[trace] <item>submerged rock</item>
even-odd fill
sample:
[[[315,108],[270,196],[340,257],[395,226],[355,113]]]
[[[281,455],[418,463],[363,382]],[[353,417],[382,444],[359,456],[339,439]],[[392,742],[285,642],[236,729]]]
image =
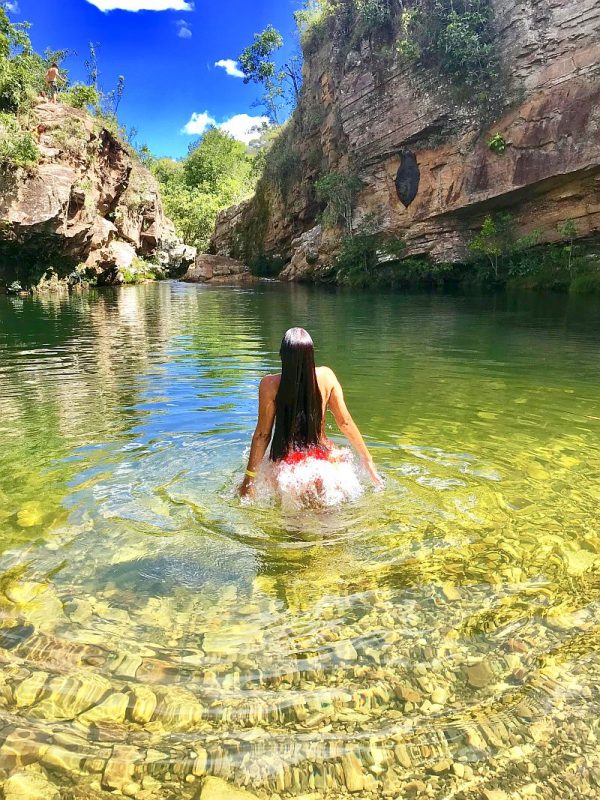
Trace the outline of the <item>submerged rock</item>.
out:
[[[4,800],[56,800],[59,795],[59,791],[48,779],[44,774],[37,772],[27,772],[26,771],[13,773],[3,784]]]
[[[196,796],[197,800],[258,800],[257,796],[250,792],[236,787],[219,778],[214,777],[210,777],[205,779],[197,795]]]

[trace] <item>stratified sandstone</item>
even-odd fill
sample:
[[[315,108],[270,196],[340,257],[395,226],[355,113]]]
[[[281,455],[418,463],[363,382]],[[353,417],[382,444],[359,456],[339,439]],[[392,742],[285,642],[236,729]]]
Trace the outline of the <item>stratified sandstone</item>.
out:
[[[290,280],[304,277],[318,266],[330,263],[336,247],[335,235],[317,225],[321,208],[315,198],[314,183],[321,174],[352,170],[365,184],[357,203],[354,222],[358,228],[365,219],[377,230],[406,241],[406,255],[426,255],[438,262],[464,261],[470,240],[487,213],[504,209],[514,214],[518,236],[540,229],[543,241],[558,240],[557,226],[573,218],[580,238],[600,230],[600,4],[595,0],[492,0],[505,77],[503,111],[493,120],[482,124],[482,111],[459,103],[442,75],[426,74],[404,64],[399,56],[387,59],[373,49],[373,41],[364,39],[341,60],[334,37],[306,59],[304,88],[290,149],[298,158],[295,181],[283,191],[265,178],[256,198],[221,215],[210,248],[216,253],[249,258],[265,254],[288,262],[281,276]],[[403,152],[415,154],[421,177],[416,198],[407,209],[399,199],[395,182]],[[504,154],[493,153],[487,142],[498,131],[509,144]]]
[[[182,278],[183,282],[194,283],[235,283],[246,282],[254,279],[247,265],[229,257],[200,254]]]
[[[195,258],[195,251],[181,243],[163,209],[158,184],[148,170],[135,158],[127,147],[98,121],[84,111],[57,104],[42,102],[33,109],[30,125],[40,153],[40,163],[32,169],[5,171],[0,178],[0,277],[6,282],[16,278],[32,286],[49,270],[54,279],[68,275],[78,268],[79,274],[94,277],[101,283],[122,282],[123,272],[132,270],[135,258],[151,259],[165,268],[184,269]]]

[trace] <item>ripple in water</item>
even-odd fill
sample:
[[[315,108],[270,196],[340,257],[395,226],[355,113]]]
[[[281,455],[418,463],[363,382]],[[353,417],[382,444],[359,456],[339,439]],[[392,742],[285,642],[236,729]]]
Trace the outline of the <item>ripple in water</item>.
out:
[[[209,289],[164,284],[64,299],[0,301],[0,425],[5,446],[0,455],[0,726],[0,779],[37,764],[37,776],[75,798],[110,796],[115,791],[144,798],[195,797],[207,775],[266,797],[288,795],[457,798],[594,797],[598,792],[600,538],[597,531],[599,449],[597,308],[561,298],[539,301],[337,294],[277,285],[250,290]],[[343,506],[321,509],[238,503],[234,490],[254,420],[258,378],[276,367],[280,332],[298,320],[313,332],[323,361],[337,367],[351,407],[387,480],[383,492],[367,491]]]

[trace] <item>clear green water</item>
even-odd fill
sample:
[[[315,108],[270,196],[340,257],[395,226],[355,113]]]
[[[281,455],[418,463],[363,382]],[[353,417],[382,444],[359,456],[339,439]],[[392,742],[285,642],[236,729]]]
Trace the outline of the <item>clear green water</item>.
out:
[[[474,298],[351,293],[272,285],[252,289],[208,288],[165,283],[66,298],[0,300],[0,781],[21,765],[39,769],[71,798],[91,786],[101,796],[114,789],[142,798],[193,797],[207,773],[267,797],[279,795],[448,798],[597,797],[600,791],[599,710],[600,534],[598,528],[600,461],[600,306],[597,301],[538,295]],[[386,479],[386,489],[338,510],[296,512],[240,507],[233,493],[253,427],[258,379],[275,368],[282,331],[299,323],[313,332],[321,362],[335,368],[345,387],[347,400]]]

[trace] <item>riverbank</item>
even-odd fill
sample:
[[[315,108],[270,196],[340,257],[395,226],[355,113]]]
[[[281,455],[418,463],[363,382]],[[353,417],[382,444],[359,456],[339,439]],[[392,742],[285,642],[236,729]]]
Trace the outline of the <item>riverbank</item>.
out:
[[[506,289],[545,291],[590,295],[600,295],[600,245],[594,241],[578,243],[556,243],[543,245],[510,254],[496,263],[491,259],[481,259],[463,263],[437,263],[425,258],[396,259],[384,249],[379,249],[379,243],[357,236],[349,249],[350,253],[334,260],[333,264],[306,269],[295,280],[306,283],[342,285],[366,289],[390,288],[407,291],[433,290],[450,291],[474,291],[491,292]],[[254,263],[253,273],[263,277],[278,278],[282,266],[280,261],[263,258]]]

